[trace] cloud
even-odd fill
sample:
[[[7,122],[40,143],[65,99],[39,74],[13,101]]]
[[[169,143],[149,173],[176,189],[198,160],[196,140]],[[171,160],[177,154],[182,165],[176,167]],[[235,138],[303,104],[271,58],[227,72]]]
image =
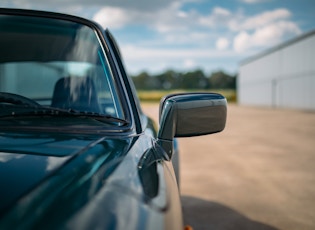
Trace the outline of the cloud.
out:
[[[291,18],[291,12],[286,9],[280,8],[281,9],[276,9],[272,11],[266,11],[262,13],[252,17],[248,17],[247,19],[240,21],[235,21],[230,24],[230,28],[233,30],[247,30],[254,29],[267,25],[276,21],[287,19]]]
[[[120,28],[122,27],[129,22],[130,17],[125,10],[115,7],[105,7],[101,9],[93,16],[93,20],[94,20],[102,25],[102,26],[106,27],[110,25],[110,27],[114,29],[116,28]]]
[[[136,74],[142,71],[147,71],[153,73],[159,73],[168,69],[177,69],[180,71],[186,70],[188,71],[192,69],[200,68],[210,73],[214,68],[217,69],[221,67],[228,68],[232,73],[237,67],[237,60],[239,60],[240,55],[234,51],[228,50],[221,51],[210,48],[182,48],[178,49],[156,48],[151,47],[149,48],[130,45],[121,45],[122,56],[128,61],[125,62],[127,70],[130,73]],[[234,65],[230,68],[230,63],[226,60],[235,60]]]
[[[196,52],[195,50],[189,53],[182,49],[174,51],[160,50],[139,50],[125,53],[139,54],[136,56],[127,56],[128,60],[139,58],[160,58],[164,60],[172,59],[174,55],[178,58],[186,56],[186,60],[196,60],[192,57],[210,57],[203,51],[215,43],[215,47],[211,48],[211,52],[218,51],[225,55],[229,48],[240,54],[252,49],[268,47],[279,43],[289,37],[301,33],[300,29],[294,22],[290,21],[292,14],[289,10],[282,8],[266,11],[249,17],[245,15],[243,11],[238,10],[234,12],[222,7],[214,7],[207,16],[193,10],[183,12],[182,8],[183,4],[179,2],[174,2],[163,9],[156,10],[153,14],[133,9],[128,11],[120,8],[111,8],[107,7],[102,9],[95,15],[94,19],[104,25],[111,25],[111,27],[118,28],[132,24],[141,24],[156,33],[153,40],[148,41],[146,46],[151,46],[157,41],[159,47],[172,44],[176,46],[188,44],[191,46],[202,48]],[[111,15],[109,19],[105,15]]]
[[[243,52],[250,49],[254,47],[269,47],[281,42],[291,35],[296,35],[301,33],[301,31],[295,23],[287,21],[280,21],[265,26],[258,29],[253,33],[251,34],[245,31],[240,31],[234,39],[233,47],[236,52]]]
[[[242,31],[234,38],[234,42],[233,47],[234,45],[234,50],[238,52],[242,52],[248,49],[253,46],[255,42],[252,41],[251,35],[244,31]]]
[[[156,8],[153,12],[141,10],[140,8],[134,8],[128,9],[124,7],[110,7],[106,6],[98,10],[93,17],[97,22],[104,26],[109,26],[112,28],[121,28],[125,26],[134,25],[141,25],[161,33],[166,33],[175,29],[177,30],[185,30],[187,26],[191,20],[191,16],[185,12],[180,10],[181,3],[175,2],[168,5],[163,8],[162,7]]]
[[[132,45],[121,45],[121,50],[124,57],[130,61],[153,60],[151,61],[162,60],[166,62],[170,62],[178,60],[182,60],[182,63],[188,63],[187,60],[192,60],[196,61],[197,59],[208,58],[236,57],[239,55],[232,51],[218,51],[214,49],[208,48],[207,49],[203,48],[183,48],[174,50],[166,48],[150,48],[140,47]]]
[[[52,11],[71,14],[80,16],[92,19],[97,16],[98,20],[107,22],[110,19],[99,19],[102,17],[100,13],[104,12],[108,13],[109,9],[114,10],[114,17],[109,21],[116,26],[122,26],[126,24],[125,18],[134,19],[143,18],[143,15],[155,15],[155,13],[159,11],[167,8],[171,5],[177,2],[177,0],[161,0],[157,1],[137,0],[92,0],[88,1],[84,0],[53,0],[55,1],[47,0],[3,0],[0,4],[1,7],[19,8]],[[121,15],[121,12],[124,12],[123,19],[118,18],[116,14]],[[134,17],[130,18],[130,12],[139,17]],[[111,15],[111,11],[108,15]]]
[[[177,2],[175,2],[168,7],[155,12],[154,17],[151,18],[151,24],[157,31],[162,33],[166,33],[175,29],[176,30],[185,30],[186,27],[187,29],[187,25],[190,25],[190,13],[181,11],[180,9],[182,5],[181,3]]]
[[[60,6],[60,8],[78,5],[90,7],[92,6],[105,7],[117,7],[127,9],[134,9],[150,11],[154,11],[166,7],[170,4],[177,0],[161,0],[157,1],[139,0],[92,0],[88,1],[84,0],[53,0],[55,1],[47,0],[13,0],[7,1],[9,0],[4,0],[4,3],[14,5],[18,7],[21,6],[31,6],[36,8],[37,5],[46,5],[48,8],[52,6]]]
[[[214,27],[219,26],[224,24],[228,24],[228,23],[231,19],[233,15],[232,14],[230,11],[224,8],[220,7],[214,7],[212,11],[209,15],[205,16],[199,16],[199,18],[198,20],[201,25],[209,27]]]
[[[267,48],[275,45],[289,38],[297,35],[301,33],[301,31],[297,24],[290,20],[292,13],[288,10],[284,8],[280,8],[276,9],[263,12],[254,16],[246,17],[244,15],[237,20],[233,21],[229,24],[229,28],[233,31],[237,32],[233,40],[233,48],[236,52],[241,53],[245,52],[252,49],[260,48]]]
[[[196,67],[197,65],[196,61],[192,59],[185,59],[183,63],[183,66],[188,69],[190,69]]]
[[[216,44],[216,48],[219,50],[226,50],[229,46],[230,43],[228,39],[227,38],[219,37],[221,38],[217,39]]]
[[[242,2],[249,4],[253,4],[265,2],[272,1],[270,0],[239,0]]]

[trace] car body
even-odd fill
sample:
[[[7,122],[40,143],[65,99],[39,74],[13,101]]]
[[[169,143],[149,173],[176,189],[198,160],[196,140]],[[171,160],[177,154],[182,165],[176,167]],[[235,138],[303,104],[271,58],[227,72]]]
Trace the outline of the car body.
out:
[[[74,16],[57,13],[17,9],[0,9],[0,161],[0,229],[183,229],[183,222],[179,192],[172,160],[177,152],[174,142],[175,138],[203,135],[223,131],[226,119],[226,99],[219,94],[203,93],[175,94],[165,96],[160,103],[160,124],[158,130],[152,119],[143,114],[132,80],[126,73],[119,49],[111,33],[92,21]]]

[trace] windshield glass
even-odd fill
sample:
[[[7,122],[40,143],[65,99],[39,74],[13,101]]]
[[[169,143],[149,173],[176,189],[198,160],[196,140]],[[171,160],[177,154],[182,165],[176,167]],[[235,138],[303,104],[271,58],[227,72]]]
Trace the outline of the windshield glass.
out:
[[[0,15],[0,48],[1,52],[0,59],[0,103],[1,107],[0,112],[14,107],[23,106],[31,106],[33,101],[39,105],[71,110],[109,115],[123,119],[124,117],[112,73],[99,40],[94,30],[88,26],[70,21],[49,18],[24,16]]]

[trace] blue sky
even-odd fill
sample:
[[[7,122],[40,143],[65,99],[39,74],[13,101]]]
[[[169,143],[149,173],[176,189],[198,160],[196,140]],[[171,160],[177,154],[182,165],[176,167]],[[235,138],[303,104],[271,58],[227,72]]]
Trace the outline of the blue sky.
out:
[[[238,67],[241,60],[275,46],[304,33],[315,29],[315,0],[189,0],[88,0],[7,0],[1,0],[0,7],[38,9],[68,13],[92,19],[111,30],[119,44],[125,60],[127,71],[132,74],[136,74],[142,71],[157,73],[170,69],[184,72],[197,69],[201,69],[207,73],[220,70],[233,74],[238,72]]]

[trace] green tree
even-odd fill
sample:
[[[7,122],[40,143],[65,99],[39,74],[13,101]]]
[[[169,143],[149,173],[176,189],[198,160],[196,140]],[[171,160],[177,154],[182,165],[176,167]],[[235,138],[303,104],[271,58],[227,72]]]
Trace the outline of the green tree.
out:
[[[157,79],[159,83],[160,87],[161,88],[166,90],[171,89],[176,89],[178,87],[177,80],[179,74],[176,72],[172,70],[169,70],[161,74],[155,76]]]
[[[236,77],[233,77],[222,71],[218,71],[213,73],[212,73],[209,79],[209,83],[211,88],[214,89],[235,89],[236,87]]]
[[[194,71],[185,73],[180,75],[179,84],[179,88],[186,89],[206,89],[210,86],[209,85],[208,81],[203,71],[201,70],[196,70]]]
[[[143,72],[138,75],[132,76],[132,78],[136,88],[139,89],[155,89],[159,88],[158,80],[153,77],[146,72]]]

